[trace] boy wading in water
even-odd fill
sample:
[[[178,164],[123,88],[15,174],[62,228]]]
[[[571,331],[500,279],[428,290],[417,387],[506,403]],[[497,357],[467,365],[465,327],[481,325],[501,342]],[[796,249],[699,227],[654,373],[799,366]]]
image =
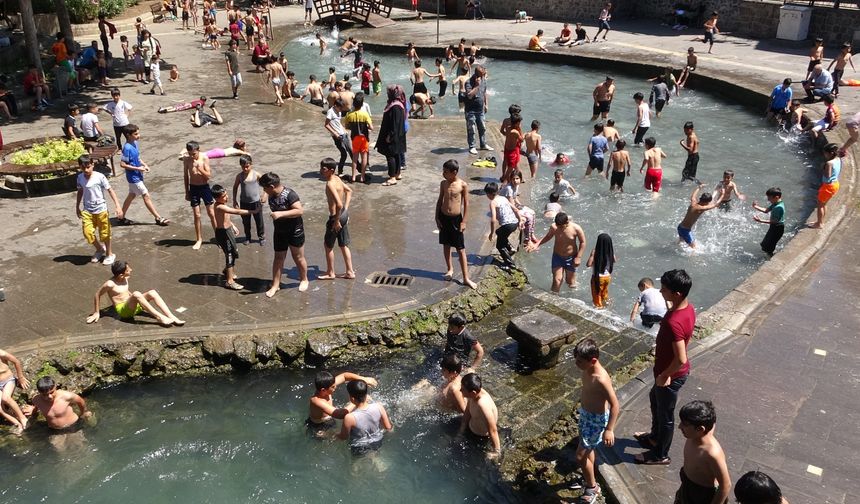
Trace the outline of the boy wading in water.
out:
[[[606,176],[609,177],[611,171],[610,186],[610,190],[623,192],[623,185],[626,176],[630,176],[631,163],[629,153],[625,150],[626,142],[622,139],[616,140],[616,150],[610,155],[609,168],[606,172]]]
[[[347,385],[349,399],[353,406],[352,411],[346,414],[343,420],[341,432],[337,436],[341,439],[349,441],[353,454],[358,455],[380,448],[383,437],[383,430],[391,432],[393,428],[385,409],[380,402],[368,403],[368,383],[360,379],[351,381]]]
[[[560,212],[555,215],[554,223],[538,244],[529,248],[528,252],[535,252],[541,245],[555,238],[551,263],[552,275],[552,291],[556,293],[560,292],[562,282],[564,278],[569,288],[576,288],[576,269],[581,263],[581,259],[585,250],[586,240],[582,228],[577,224],[571,221],[566,213]]]
[[[759,223],[769,224],[768,230],[760,245],[762,249],[768,256],[772,256],[779,241],[784,234],[785,222],[785,208],[782,199],[782,193],[780,187],[771,187],[766,192],[767,199],[770,204],[767,208],[761,207],[754,201],[752,205],[753,209],[763,213],[769,213],[771,219],[767,220],[757,215],[752,218]]]
[[[275,253],[272,271],[272,283],[265,295],[271,299],[280,288],[280,281],[287,252],[289,251],[298,269],[300,283],[298,290],[302,292],[306,291],[309,285],[307,273],[307,265],[303,250],[305,239],[303,223],[303,206],[296,192],[282,185],[279,176],[271,171],[260,178],[260,184],[267,195],[272,218],[274,222],[274,229],[273,244]]]
[[[320,175],[326,183],[325,191],[329,213],[324,239],[324,245],[326,256],[326,272],[317,278],[324,280],[328,280],[337,278],[352,279],[356,277],[352,262],[351,252],[349,248],[350,238],[348,227],[349,216],[348,210],[353,190],[342,182],[341,178],[335,175],[338,164],[333,158],[324,158],[320,163]],[[343,256],[345,267],[345,273],[336,276],[334,265],[334,245],[336,241]]]
[[[662,177],[663,173],[661,161],[668,157],[666,153],[656,146],[656,140],[653,136],[644,140],[646,149],[640,169],[640,174],[647,168],[645,174],[644,185],[645,189],[652,192],[652,198],[658,198],[660,189],[662,184]]]
[[[537,120],[533,120],[531,124],[531,130],[524,135],[524,139],[526,147],[526,154],[532,179],[536,176],[537,170],[542,159],[542,137],[539,133],[540,127],[540,122]]]
[[[309,414],[306,424],[316,437],[323,437],[326,431],[336,426],[335,419],[342,419],[356,407],[351,403],[343,408],[335,408],[332,396],[338,386],[346,382],[361,380],[370,386],[377,387],[377,382],[374,378],[366,377],[350,372],[339,373],[336,377],[327,371],[320,371],[315,378],[315,394],[309,399]]]
[[[689,121],[684,124],[683,130],[686,137],[679,142],[683,149],[687,151],[687,159],[684,167],[682,171],[682,182],[686,180],[691,180],[698,183],[697,174],[697,168],[699,160],[699,141],[694,129],[694,123]]]
[[[487,459],[497,459],[501,454],[501,447],[498,432],[498,410],[492,398],[487,391],[482,389],[482,381],[476,373],[469,373],[461,378],[461,393],[466,399],[466,406],[459,431],[460,435],[467,432],[485,443],[488,439],[492,444],[493,450],[487,453]]]
[[[579,421],[579,444],[576,451],[576,459],[582,470],[584,485],[581,501],[588,503],[596,502],[597,496],[601,494],[601,490],[595,479],[595,449],[602,443],[611,448],[615,442],[614,430],[619,414],[619,404],[612,383],[611,377],[599,361],[599,348],[593,339],[585,339],[578,342],[574,348],[575,364],[581,371],[582,387],[580,405],[578,409]]]
[[[446,266],[445,280],[449,281],[453,279],[452,248],[456,250],[458,254],[464,284],[473,289],[477,289],[477,284],[469,278],[467,258],[464,241],[464,232],[467,226],[468,202],[468,184],[458,177],[459,165],[455,159],[444,162],[442,175],[444,180],[440,184],[440,189],[436,207],[436,222],[439,233],[439,242],[443,247]]]
[[[710,401],[695,400],[684,405],[679,412],[680,423],[679,428],[686,439],[684,447],[684,461],[680,473],[681,484],[675,495],[674,504],[727,504],[732,484],[724,452],[714,433],[716,415],[713,405]]]
[[[32,400],[34,408],[44,416],[51,433],[49,437],[50,442],[58,451],[69,447],[72,441],[79,444],[85,441],[82,433],[78,434],[72,439],[71,435],[80,432],[84,425],[84,420],[93,416],[92,412],[88,410],[85,400],[76,393],[58,389],[54,379],[50,376],[44,376],[37,381],[36,386],[38,393]],[[74,412],[74,407],[78,408],[78,413]],[[34,413],[34,419],[38,415]]]
[[[715,201],[710,193],[704,193],[699,196],[699,192],[703,186],[701,185],[694,189],[690,197],[690,203],[684,218],[677,228],[679,240],[684,242],[692,249],[696,249],[696,243],[695,238],[692,232],[693,227],[704,212],[716,208],[719,204],[719,200]]]
[[[216,228],[214,208],[213,209],[214,199],[208,182],[212,175],[207,155],[201,153],[197,142],[192,141],[185,144],[188,155],[183,161],[184,167],[185,200],[190,202],[193,211],[196,240],[192,248],[198,251],[202,245],[202,228],[200,208],[201,201],[205,205],[207,214],[214,230]]]

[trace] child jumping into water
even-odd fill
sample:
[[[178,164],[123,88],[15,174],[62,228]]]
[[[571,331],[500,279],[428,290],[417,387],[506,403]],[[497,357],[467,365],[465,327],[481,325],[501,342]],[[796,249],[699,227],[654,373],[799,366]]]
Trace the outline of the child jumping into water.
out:
[[[593,303],[596,308],[601,309],[606,308],[609,303],[608,287],[611,281],[611,276],[616,258],[611,237],[605,233],[601,233],[597,239],[595,247],[590,256],[587,262],[587,267],[593,267],[593,272],[591,280],[591,287]]]

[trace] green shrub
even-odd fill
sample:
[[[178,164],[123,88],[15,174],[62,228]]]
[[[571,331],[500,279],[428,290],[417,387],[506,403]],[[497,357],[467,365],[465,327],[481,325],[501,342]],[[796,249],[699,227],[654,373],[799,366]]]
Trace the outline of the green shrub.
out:
[[[102,0],[97,4],[93,3],[92,0],[66,0],[66,5],[73,23],[83,23],[95,19],[100,12],[106,14],[107,17],[113,17],[121,13],[127,6],[132,3],[128,0]]]

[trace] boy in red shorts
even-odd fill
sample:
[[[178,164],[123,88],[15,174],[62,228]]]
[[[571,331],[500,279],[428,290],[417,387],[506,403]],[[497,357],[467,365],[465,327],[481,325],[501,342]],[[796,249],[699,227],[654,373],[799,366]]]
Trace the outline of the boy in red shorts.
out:
[[[522,115],[515,113],[510,116],[510,126],[507,131],[504,149],[504,166],[501,181],[504,182],[508,181],[510,175],[513,171],[518,170],[518,164],[520,160],[520,150],[524,137],[521,126],[522,120]]]
[[[640,169],[640,175],[647,166],[644,183],[645,190],[652,191],[652,198],[658,198],[662,182],[662,171],[661,160],[667,158],[667,154],[660,148],[656,147],[656,139],[653,137],[649,137],[644,140],[646,149]]]

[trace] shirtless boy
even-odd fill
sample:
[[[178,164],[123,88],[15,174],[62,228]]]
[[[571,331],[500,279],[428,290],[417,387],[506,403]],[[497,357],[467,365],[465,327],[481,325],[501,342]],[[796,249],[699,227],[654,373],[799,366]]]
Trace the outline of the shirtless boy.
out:
[[[29,382],[24,374],[23,368],[19,360],[12,354],[0,349],[0,394],[2,394],[2,404],[0,404],[0,415],[14,425],[14,433],[19,434],[26,428],[28,423],[25,415],[13,397],[16,384],[20,384],[21,388],[25,390],[29,388]],[[7,414],[7,408],[11,413]]]
[[[840,83],[845,83],[842,79],[846,66],[850,63],[851,68],[856,72],[852,58],[852,44],[846,41],[841,47],[841,52],[837,57],[833,59],[827,69],[829,72],[835,65],[835,69],[832,71],[833,85],[832,95],[837,98],[839,94],[839,87]]]
[[[486,455],[489,459],[497,459],[501,454],[501,448],[498,430],[498,413],[497,408],[492,398],[487,391],[482,389],[482,381],[476,373],[469,373],[461,378],[461,393],[466,399],[466,406],[460,428],[460,434],[466,432],[467,427],[471,434],[483,440],[489,439],[492,443],[494,449]]]
[[[604,82],[602,82],[596,86],[593,92],[593,98],[594,102],[593,109],[593,113],[591,121],[595,121],[600,114],[603,119],[607,119],[610,110],[611,102],[614,96],[615,90],[614,78],[610,76],[607,76]]]
[[[518,170],[518,166],[520,159],[520,148],[524,138],[521,126],[522,122],[522,118],[520,114],[515,114],[510,117],[510,124],[505,134],[504,155],[503,172],[500,180],[504,182],[508,181],[511,173]]]
[[[214,201],[209,184],[212,175],[208,157],[200,151],[199,145],[195,140],[185,144],[189,156],[183,159],[184,169],[185,200],[190,202],[193,212],[196,241],[192,248],[198,251],[202,245],[202,230],[200,206],[202,200],[214,231],[216,227],[214,210],[213,206]]]
[[[552,284],[552,291],[556,293],[560,292],[563,277],[569,288],[576,288],[576,270],[579,265],[586,246],[586,241],[584,232],[580,226],[574,222],[570,221],[569,216],[565,212],[560,212],[555,215],[554,223],[538,244],[528,248],[529,253],[538,250],[540,246],[554,238],[554,242],[551,266],[553,279]]]
[[[451,253],[453,247],[457,251],[463,277],[463,284],[477,290],[477,284],[469,278],[467,258],[464,242],[464,234],[467,224],[467,216],[469,207],[468,196],[468,185],[465,181],[458,177],[459,165],[456,160],[451,159],[444,163],[442,175],[444,180],[440,184],[439,195],[437,199],[435,215],[437,227],[439,231],[439,242],[443,247],[446,266],[446,271],[444,278],[449,281],[453,278],[453,269]]]
[[[353,189],[344,184],[340,177],[335,175],[338,164],[334,159],[326,157],[320,163],[320,175],[326,183],[325,192],[329,214],[324,239],[324,245],[326,256],[326,270],[324,274],[319,276],[319,280],[328,280],[337,278],[352,279],[356,277],[352,262],[351,252],[349,248],[350,238],[348,227],[349,215],[348,211],[352,196]],[[336,275],[334,265],[334,245],[336,241],[342,253],[345,266],[345,274]]]
[[[684,241],[692,249],[696,249],[696,240],[691,230],[704,212],[717,207],[719,204],[719,200],[713,200],[711,193],[704,193],[699,196],[699,192],[703,186],[701,184],[695,188],[690,197],[690,202],[685,216],[681,223],[678,225],[677,230],[679,237],[679,242]]]
[[[582,386],[581,393],[581,403],[578,409],[580,440],[576,452],[576,459],[582,470],[584,486],[581,501],[589,503],[596,502],[597,496],[601,494],[601,490],[595,479],[595,450],[602,442],[609,448],[615,444],[614,430],[619,414],[619,405],[610,376],[599,361],[599,347],[591,338],[580,340],[574,347],[575,364],[581,371]]]
[[[703,26],[704,30],[704,36],[702,40],[703,43],[709,43],[709,47],[708,54],[712,53],[712,49],[715,39],[716,34],[721,33],[717,26],[718,18],[718,14],[715,10],[711,15],[711,16],[708,20],[704,22]]]
[[[808,56],[809,60],[806,77],[802,80],[809,80],[811,74],[816,65],[821,64],[824,58],[824,40],[821,38],[816,38],[813,47],[811,48]]]
[[[607,179],[611,171],[610,190],[612,191],[617,190],[623,193],[623,184],[626,176],[630,176],[631,163],[629,153],[625,150],[626,142],[622,139],[616,140],[616,150],[610,155],[609,168],[606,172]]]
[[[523,136],[526,146],[526,154],[530,169],[531,179],[535,177],[537,170],[542,159],[542,137],[539,133],[540,127],[540,123],[537,119],[531,122],[531,130]]]
[[[734,194],[739,200],[743,201],[746,199],[745,195],[741,194],[737,185],[734,181],[734,177],[735,175],[733,170],[725,170],[723,176],[723,178],[715,187],[714,193],[716,202],[722,211],[730,212],[732,205],[732,195]]]
[[[436,396],[436,403],[439,408],[444,411],[449,411],[457,413],[464,413],[466,409],[466,400],[461,390],[461,375],[463,368],[463,363],[457,355],[453,354],[448,354],[443,357],[441,361],[441,373],[445,381],[439,390]]]
[[[680,473],[681,484],[675,495],[675,504],[720,504],[728,502],[732,483],[727,466],[725,454],[714,434],[716,415],[713,405],[710,401],[695,400],[684,405],[679,412],[680,423],[679,428],[686,439],[684,447],[684,461]]]
[[[324,103],[323,99],[324,97],[321,84],[317,81],[315,75],[309,75],[309,83],[306,88],[304,93],[298,99],[303,101],[306,96],[309,96],[309,103],[317,106],[322,107]]]
[[[429,114],[426,118],[430,119],[434,117],[434,112],[433,107],[436,103],[436,98],[426,93],[414,93],[410,98],[410,103],[414,106],[410,113],[410,118],[425,118],[425,110],[429,110]]]
[[[92,412],[88,410],[85,400],[77,394],[69,391],[58,390],[55,382],[52,377],[46,376],[39,379],[36,385],[38,393],[32,400],[34,406],[46,419],[48,427],[52,430],[52,434],[69,434],[77,432],[83,427],[83,420],[92,417]],[[63,448],[65,444],[64,436],[51,436],[51,443],[58,448]],[[74,412],[74,407],[78,408],[78,413]]]
[[[325,51],[327,47],[327,43],[325,39],[323,38],[322,34],[318,32],[317,34],[316,32],[316,38],[319,44],[320,49],[319,54],[321,57]]]
[[[682,182],[686,180],[691,180],[698,183],[698,180],[696,176],[699,159],[699,141],[694,129],[694,123],[689,121],[684,124],[683,130],[686,137],[679,142],[683,150],[687,151],[687,159],[684,167],[682,171]]]
[[[267,71],[269,80],[272,84],[276,99],[275,104],[278,106],[282,106],[284,102],[283,97],[283,87],[286,81],[286,74],[284,69],[275,56],[270,56],[268,59]]]
[[[185,321],[178,319],[171,311],[158,292],[153,289],[142,293],[138,291],[130,291],[128,280],[133,270],[127,262],[118,260],[111,265],[112,278],[106,281],[97,291],[94,298],[94,311],[86,320],[87,324],[96,323],[100,318],[100,298],[106,294],[111,300],[116,312],[120,319],[129,321],[133,320],[134,316],[145,311],[157,319],[161,325],[166,326],[175,325],[179,326],[184,325]]]
[[[429,95],[428,90],[424,81],[424,77],[433,78],[439,77],[439,75],[429,73],[426,69],[421,66],[422,64],[420,60],[414,60],[414,68],[411,72],[410,81],[413,85],[413,94],[421,93]]]
[[[621,138],[619,133],[615,126],[615,119],[607,119],[603,132],[603,137],[604,135],[609,143],[615,142]]]
[[[698,58],[693,47],[689,47],[687,53],[687,61],[685,66],[677,82],[677,86],[680,88],[684,87],[691,73],[694,72],[697,66],[697,62]]]
[[[346,382],[357,380],[361,380],[373,387],[377,386],[377,382],[374,378],[366,377],[350,372],[339,373],[336,377],[327,371],[320,371],[315,378],[315,394],[309,399],[309,414],[306,424],[313,432],[316,437],[322,437],[326,430],[336,427],[335,419],[343,419],[345,415],[354,409],[354,405],[350,404],[342,408],[335,408],[332,396],[338,386]]]
[[[651,197],[657,199],[662,183],[662,175],[663,173],[661,161],[669,156],[660,148],[656,147],[656,138],[650,137],[643,141],[647,150],[644,153],[642,164],[640,167],[640,174],[647,168],[645,175],[644,186],[646,190],[654,192]]]

